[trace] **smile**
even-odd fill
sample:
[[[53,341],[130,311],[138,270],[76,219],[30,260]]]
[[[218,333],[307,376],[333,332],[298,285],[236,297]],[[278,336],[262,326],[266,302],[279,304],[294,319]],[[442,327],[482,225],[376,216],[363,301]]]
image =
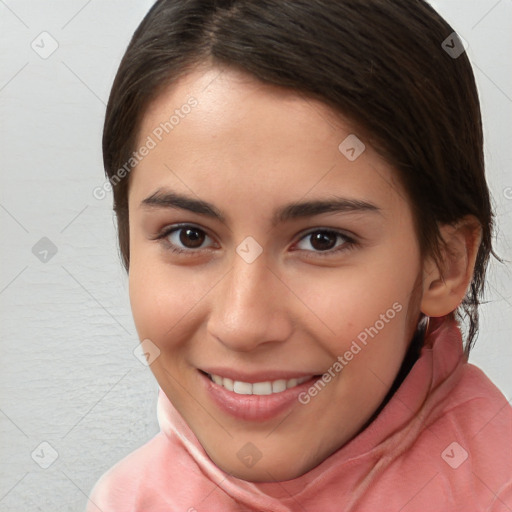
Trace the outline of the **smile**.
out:
[[[207,373],[207,376],[218,385],[229,391],[243,395],[267,395],[276,394],[295,387],[313,378],[313,375],[299,378],[283,379],[279,379],[271,381],[256,382],[252,383],[234,380],[221,376]]]

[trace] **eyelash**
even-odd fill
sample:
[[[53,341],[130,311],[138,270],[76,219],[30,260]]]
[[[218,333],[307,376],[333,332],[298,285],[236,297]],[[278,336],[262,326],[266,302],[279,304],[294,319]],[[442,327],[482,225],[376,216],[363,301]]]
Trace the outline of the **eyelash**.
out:
[[[319,251],[299,250],[308,253],[313,253],[315,256],[326,257],[353,249],[358,244],[355,240],[343,232],[328,228],[315,228],[303,234],[300,238],[298,243],[308,237],[316,233],[322,233],[336,236],[344,239],[344,243],[336,248],[323,251]],[[160,240],[172,253],[181,254],[188,254],[195,255],[209,249],[181,249],[172,243],[167,239],[172,233],[189,228],[202,232],[207,236],[209,236],[205,230],[190,224],[183,224],[166,228],[153,239]]]

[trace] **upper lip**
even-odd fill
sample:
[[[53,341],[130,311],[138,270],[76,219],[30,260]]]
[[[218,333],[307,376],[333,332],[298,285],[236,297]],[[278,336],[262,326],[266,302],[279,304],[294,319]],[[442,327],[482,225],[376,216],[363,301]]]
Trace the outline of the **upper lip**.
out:
[[[304,372],[285,370],[269,370],[254,372],[247,372],[247,373],[235,370],[231,368],[219,367],[203,367],[199,369],[209,374],[228,378],[234,381],[238,381],[250,383],[273,381],[282,379],[287,380],[294,378],[299,378],[309,376],[319,375],[314,372]]]

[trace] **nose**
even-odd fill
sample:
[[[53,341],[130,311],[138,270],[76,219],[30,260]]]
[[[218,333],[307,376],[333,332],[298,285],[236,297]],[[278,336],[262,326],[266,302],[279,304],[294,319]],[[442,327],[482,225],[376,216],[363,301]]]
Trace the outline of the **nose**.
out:
[[[212,303],[208,325],[209,334],[218,340],[226,347],[233,351],[244,352],[252,351],[264,345],[282,343],[290,337],[293,326],[293,320],[290,316],[289,309],[292,293],[278,275],[276,271],[267,266],[266,258],[262,255],[252,262],[248,263],[235,254],[232,267],[215,289],[215,293],[212,297]]]

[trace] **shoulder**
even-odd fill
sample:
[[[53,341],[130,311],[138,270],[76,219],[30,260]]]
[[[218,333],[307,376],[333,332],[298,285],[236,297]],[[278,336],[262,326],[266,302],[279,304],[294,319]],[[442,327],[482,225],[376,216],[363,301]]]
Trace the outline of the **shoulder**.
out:
[[[509,440],[512,433],[512,406],[505,396],[480,368],[470,363],[462,365],[461,377],[454,388],[449,394],[443,406],[443,416],[448,417],[470,436],[473,441],[478,441],[477,435],[483,433],[481,440],[485,439],[492,432],[496,435],[506,436]]]
[[[455,385],[438,405],[437,410],[427,421],[422,434],[418,440],[425,457],[432,463],[432,471],[441,487],[450,495],[460,495],[460,499],[469,499],[483,506],[477,510],[500,510],[504,503],[512,509],[512,406],[504,395],[482,370],[472,364],[466,363],[461,366],[461,374]]]
[[[142,482],[153,481],[156,475],[161,474],[159,465],[164,460],[169,463],[169,453],[172,449],[171,444],[161,431],[149,441],[123,458],[103,474],[94,485],[89,497],[86,512],[117,512],[133,510],[140,497],[139,492]]]

